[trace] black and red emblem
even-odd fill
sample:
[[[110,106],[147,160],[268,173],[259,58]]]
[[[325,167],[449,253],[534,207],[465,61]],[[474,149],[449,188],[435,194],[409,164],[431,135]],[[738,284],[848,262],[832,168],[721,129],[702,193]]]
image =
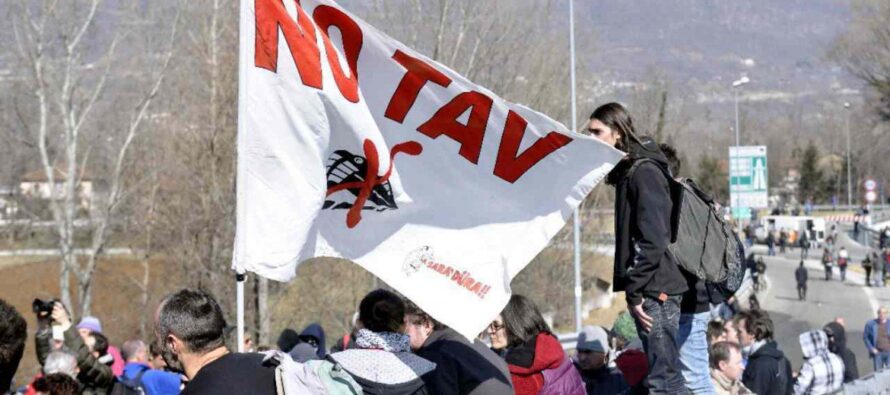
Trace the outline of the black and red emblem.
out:
[[[361,220],[361,214],[362,210],[384,211],[398,208],[389,179],[391,175],[394,158],[399,153],[415,156],[422,152],[422,146],[417,141],[410,141],[394,145],[390,152],[390,164],[383,176],[379,176],[380,158],[376,147],[371,140],[366,139],[363,144],[364,156],[354,154],[345,150],[338,150],[332,153],[328,160],[327,173],[327,198],[324,203],[323,209],[344,209],[349,210],[347,214],[347,227],[354,228]],[[334,194],[344,190],[349,192],[352,197],[349,201],[342,200],[338,201],[332,198]]]

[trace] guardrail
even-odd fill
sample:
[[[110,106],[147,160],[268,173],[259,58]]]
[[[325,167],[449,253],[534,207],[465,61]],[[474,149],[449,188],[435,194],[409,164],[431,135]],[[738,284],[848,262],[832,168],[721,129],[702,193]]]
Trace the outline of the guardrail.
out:
[[[857,395],[890,394],[890,369],[886,369],[881,371],[873,373],[858,379],[850,383],[845,384],[842,390],[835,392],[836,394]]]

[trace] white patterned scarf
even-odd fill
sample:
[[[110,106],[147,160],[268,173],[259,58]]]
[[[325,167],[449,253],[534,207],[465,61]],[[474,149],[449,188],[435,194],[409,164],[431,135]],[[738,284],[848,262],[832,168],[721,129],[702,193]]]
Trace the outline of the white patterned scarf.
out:
[[[410,352],[410,347],[409,336],[401,333],[387,332],[375,332],[365,329],[360,329],[357,334],[356,342],[356,346],[361,349],[375,349],[390,352]]]

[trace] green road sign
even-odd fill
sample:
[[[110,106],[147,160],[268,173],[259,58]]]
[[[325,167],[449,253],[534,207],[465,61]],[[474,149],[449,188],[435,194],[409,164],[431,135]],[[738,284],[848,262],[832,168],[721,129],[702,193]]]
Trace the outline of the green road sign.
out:
[[[766,146],[743,146],[739,147],[730,147],[729,177],[730,181],[730,204],[733,208],[733,213],[736,218],[748,218],[744,215],[750,216],[750,209],[767,208],[769,204],[768,199],[768,179],[767,150]]]

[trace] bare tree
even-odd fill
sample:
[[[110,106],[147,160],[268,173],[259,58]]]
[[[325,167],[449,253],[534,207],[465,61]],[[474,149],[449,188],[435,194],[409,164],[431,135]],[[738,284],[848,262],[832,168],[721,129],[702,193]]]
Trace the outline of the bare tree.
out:
[[[38,152],[51,192],[49,203],[56,228],[62,259],[60,263],[60,296],[65,305],[72,306],[69,274],[73,272],[77,281],[78,304],[83,315],[90,315],[92,279],[96,264],[106,245],[116,210],[126,196],[125,184],[122,178],[130,149],[142,130],[142,125],[165,77],[172,55],[172,46],[175,41],[177,21],[172,23],[166,51],[161,52],[159,66],[142,88],[143,92],[129,118],[120,127],[124,137],[116,150],[111,172],[104,179],[110,186],[106,197],[100,201],[91,221],[87,262],[83,263],[77,260],[76,224],[82,204],[78,198],[83,195],[81,182],[86,172],[92,146],[81,147],[86,129],[97,126],[97,119],[108,114],[96,111],[106,97],[106,87],[115,74],[116,50],[129,34],[122,26],[109,32],[99,28],[97,18],[103,0],[61,2],[45,0],[39,2],[23,1],[18,5],[14,27],[18,52],[21,60],[31,72],[29,85],[36,102],[36,137]],[[92,59],[95,48],[105,46],[100,59]],[[100,32],[111,35],[103,38]]]
[[[890,3],[883,0],[860,0],[853,2],[853,16],[845,32],[838,37],[829,53],[829,57],[841,65],[849,72],[864,82],[878,93],[880,99],[874,104],[877,110],[884,120],[890,120],[890,26],[887,22],[890,18]]]

